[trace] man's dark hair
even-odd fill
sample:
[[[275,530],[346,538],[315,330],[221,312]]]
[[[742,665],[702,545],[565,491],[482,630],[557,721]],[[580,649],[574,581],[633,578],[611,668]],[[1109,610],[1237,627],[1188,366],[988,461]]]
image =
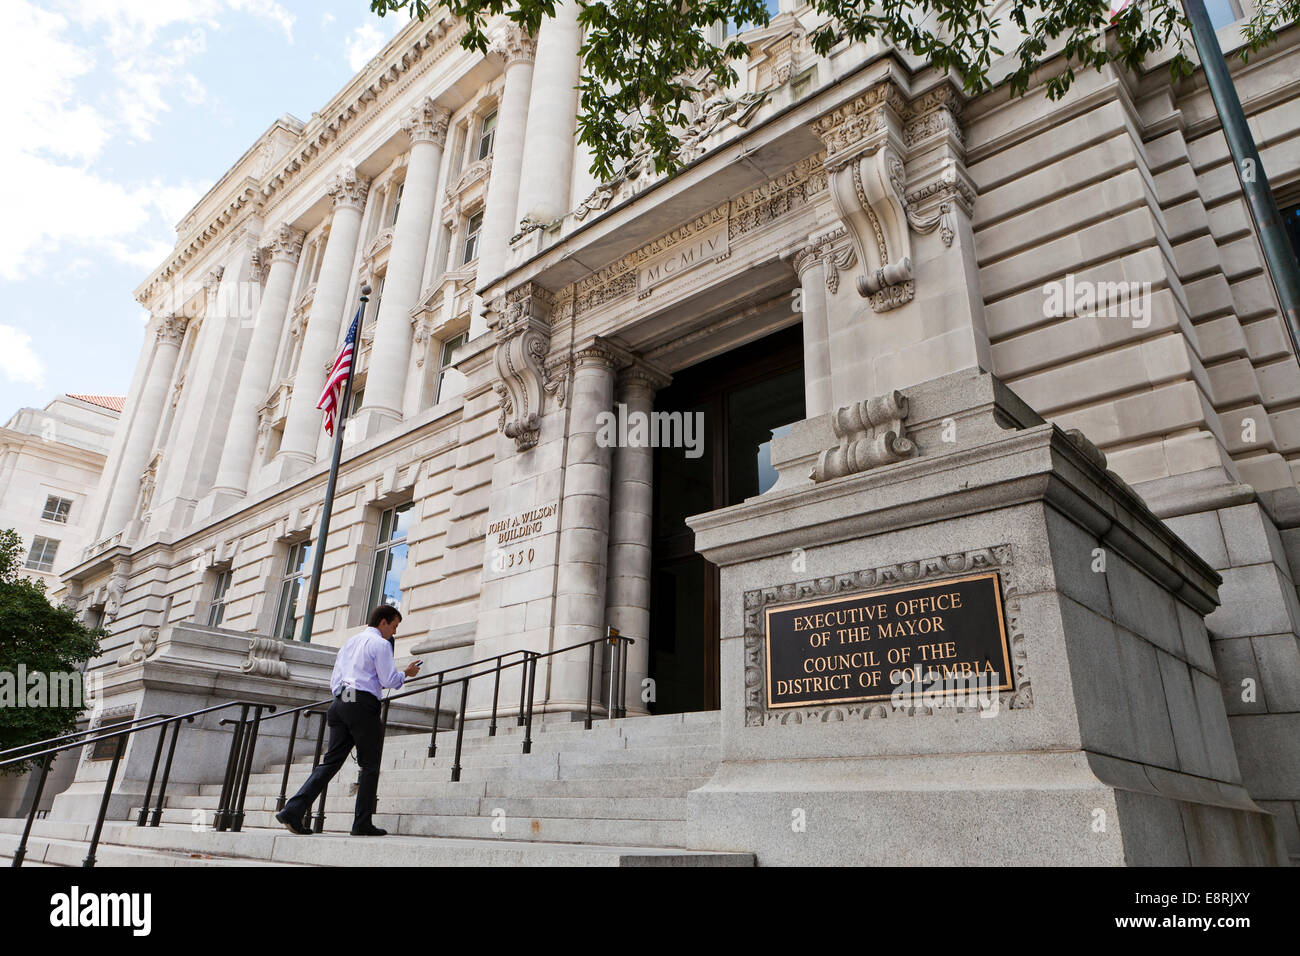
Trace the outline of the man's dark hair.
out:
[[[395,619],[399,621],[402,620],[402,616],[396,608],[386,604],[377,606],[371,613],[369,619],[368,626],[373,627],[377,627],[381,622],[386,623]]]

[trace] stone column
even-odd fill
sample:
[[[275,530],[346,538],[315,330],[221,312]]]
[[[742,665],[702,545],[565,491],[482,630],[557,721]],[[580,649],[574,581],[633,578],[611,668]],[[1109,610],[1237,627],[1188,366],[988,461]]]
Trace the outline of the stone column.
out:
[[[375,421],[400,421],[412,340],[410,312],[418,300],[435,206],[438,176],[450,113],[427,98],[402,123],[411,140],[408,169],[388,262],[386,277],[371,353],[360,436],[370,433]]]
[[[319,430],[323,428],[322,412],[316,408],[324,383],[326,372],[340,345],[340,325],[348,308],[347,293],[350,284],[368,184],[357,176],[354,170],[347,170],[335,179],[328,191],[334,206],[333,218],[294,380],[292,396],[280,452],[289,461],[307,464],[314,462]]]
[[[292,290],[292,285],[303,244],[304,235],[286,224],[279,227],[269,243],[270,270],[256,317],[247,360],[241,377],[230,424],[223,450],[214,491],[219,495],[241,496],[245,493],[257,439],[258,408],[265,399]]]
[[[611,448],[598,445],[599,414],[613,410],[614,356],[598,342],[576,352],[562,503],[553,648],[572,646],[604,635],[606,575],[610,513]],[[579,651],[555,657],[547,709],[585,708],[588,677],[588,655]],[[595,680],[599,681],[601,656],[598,648]]]
[[[512,27],[494,47],[506,60],[504,92],[499,106],[491,175],[488,187],[478,255],[477,284],[479,288],[499,277],[504,268],[510,238],[517,231],[515,214],[517,209],[535,44],[532,37]],[[470,339],[487,332],[486,318],[481,305],[475,309],[470,328]]]
[[[629,714],[643,714],[648,712],[640,694],[641,684],[649,669],[649,653],[654,450],[648,443],[642,446],[621,445],[613,451],[606,607],[606,621],[635,642],[628,649],[627,674],[627,706]],[[653,412],[655,392],[668,384],[669,378],[640,364],[625,371],[618,381],[618,395],[630,422],[633,415],[649,415]]]
[[[131,431],[125,446],[117,479],[107,507],[102,532],[104,536],[110,536],[122,530],[130,519],[139,496],[140,478],[149,460],[186,327],[187,319],[181,315],[171,315],[160,321],[156,329],[156,341],[147,379],[134,415]]]
[[[806,417],[815,417],[832,411],[831,369],[827,301],[827,270],[836,268],[833,262],[828,262],[824,257],[824,246],[815,239],[794,253],[793,263],[801,283],[798,306],[802,319]]]
[[[582,40],[577,0],[560,0],[553,18],[545,20],[540,28],[524,142],[528,161],[522,169],[516,220],[522,225],[525,220],[544,226],[563,216],[569,209],[574,154],[581,59],[578,53]]]

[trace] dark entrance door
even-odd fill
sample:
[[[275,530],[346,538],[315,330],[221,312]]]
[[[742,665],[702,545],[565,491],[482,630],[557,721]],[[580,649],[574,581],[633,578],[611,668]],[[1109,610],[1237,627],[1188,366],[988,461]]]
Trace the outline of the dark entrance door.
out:
[[[771,434],[805,417],[801,327],[795,326],[675,374],[672,385],[657,395],[656,411],[700,415],[704,433],[696,448],[662,448],[655,450],[652,593],[651,600],[650,675],[655,681],[655,701],[649,705],[653,714],[716,709],[719,705],[719,578],[717,570],[694,551],[694,534],[684,520],[690,516],[734,504],[767,490],[777,479],[770,463]]]

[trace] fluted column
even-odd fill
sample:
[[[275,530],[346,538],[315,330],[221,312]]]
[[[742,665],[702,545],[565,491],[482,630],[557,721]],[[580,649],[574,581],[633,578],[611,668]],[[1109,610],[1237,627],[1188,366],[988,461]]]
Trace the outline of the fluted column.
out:
[[[576,353],[565,467],[556,592],[554,648],[572,646],[604,635],[604,625],[610,510],[611,449],[597,442],[601,412],[610,412],[613,406],[614,356],[597,342]],[[588,654],[575,652],[556,656],[548,706],[585,705],[588,680]]]
[[[555,17],[543,21],[539,33],[524,143],[528,162],[522,167],[517,217],[518,223],[527,220],[545,226],[568,212],[573,168],[581,59],[578,54],[582,39],[577,0],[561,0],[556,7]]]
[[[391,420],[401,420],[406,379],[412,343],[411,310],[418,300],[434,212],[437,181],[450,113],[428,98],[404,119],[403,126],[412,141],[402,200],[394,230],[380,310],[377,319],[366,389],[365,414]]]
[[[509,239],[517,230],[516,218],[530,87],[533,69],[535,43],[532,37],[512,26],[495,48],[506,60],[504,89],[497,113],[497,129],[478,254],[477,285],[480,289],[488,282],[500,277],[505,265]],[[474,338],[487,331],[486,317],[480,304],[471,320],[470,337]]]
[[[280,451],[281,456],[303,463],[314,462],[319,432],[323,427],[323,413],[316,408],[323,387],[328,366],[335,357],[340,344],[340,327],[348,305],[346,299],[352,273],[368,184],[357,177],[355,171],[349,170],[337,176],[329,190],[335,208],[293,384],[293,391]]]
[[[279,227],[269,242],[270,270],[256,316],[248,355],[241,378],[222,454],[214,492],[241,496],[246,490],[257,438],[259,407],[266,397],[278,345],[289,303],[295,271],[302,250],[304,235],[286,224]]]
[[[606,606],[606,621],[635,642],[628,648],[627,669],[627,707],[630,714],[649,712],[641,695],[641,686],[649,671],[649,655],[654,449],[647,443],[637,445],[623,444],[613,450]],[[650,421],[656,391],[668,384],[669,378],[640,365],[627,369],[618,380],[618,399],[625,407],[628,422],[643,414]]]
[[[811,244],[794,253],[793,263],[801,282],[799,304],[802,320],[806,417],[813,418],[832,411],[831,364],[830,359],[826,269],[836,267],[824,258],[822,248],[816,244]]]
[[[140,479],[151,453],[184,334],[187,320],[183,315],[170,315],[157,325],[154,352],[146,382],[133,416],[132,427],[125,446],[117,478],[106,512],[102,534],[107,537],[123,529],[131,517],[140,492]]]

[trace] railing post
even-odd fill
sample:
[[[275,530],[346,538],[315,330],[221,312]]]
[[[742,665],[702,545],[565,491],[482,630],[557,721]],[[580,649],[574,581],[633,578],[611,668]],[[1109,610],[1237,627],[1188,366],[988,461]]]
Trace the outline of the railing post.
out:
[[[607,719],[613,721],[616,717],[616,681],[618,670],[619,652],[620,648],[619,631],[612,627],[607,627],[607,643],[610,647],[609,656],[609,690],[607,706]]]
[[[593,687],[596,642],[591,642],[589,645],[589,653],[587,689],[587,699],[586,714],[584,724],[584,729],[590,730],[592,725],[592,709]]]
[[[137,827],[144,827],[147,821],[158,769],[167,733],[167,724],[163,723],[159,728],[160,732],[153,759],[145,793],[137,819]]]
[[[325,808],[328,792],[328,783],[322,790],[318,799],[317,810],[312,826],[313,831],[318,834],[323,832],[325,816]],[[318,732],[313,767],[313,771],[320,763],[323,752],[326,723],[326,713],[323,712],[319,714],[321,720]]]
[[[491,717],[488,736],[493,737],[496,735],[497,725],[497,715],[501,673],[502,663],[504,655],[498,655],[496,659],[492,708]]]
[[[527,696],[525,725],[525,736],[522,748],[522,753],[527,754],[531,752],[531,739],[536,673],[536,666],[540,655],[531,651],[524,666],[527,671]]]
[[[620,718],[626,718],[627,714],[626,701],[627,671],[628,651],[631,639],[626,638],[621,638],[620,671],[619,714]]]
[[[524,726],[525,722],[525,706],[527,687],[526,689],[528,668],[528,662],[530,661],[532,652],[525,650],[523,652],[524,656],[523,673],[521,673],[519,705],[517,720],[517,726]]]
[[[451,778],[452,782],[458,782],[461,778],[461,760],[463,737],[468,689],[469,675],[462,679],[461,698],[459,707],[456,746]]]
[[[20,842],[12,858],[11,867],[21,867],[26,855],[26,851],[32,826],[42,797],[50,766],[55,754],[46,754],[42,763],[42,767],[37,787],[27,818]]]
[[[428,752],[428,757],[432,758],[436,756],[436,746],[437,736],[439,729],[441,700],[444,683],[444,679],[440,675],[436,690],[435,703],[435,712],[433,725]]]
[[[232,722],[233,726],[232,739],[223,781],[219,805],[214,821],[214,829],[219,832],[223,832],[229,827],[235,782],[241,754],[244,734],[244,724],[247,716],[248,704],[241,705],[240,717]]]
[[[182,719],[192,723],[194,718],[178,718],[172,725],[172,732],[163,774],[159,789],[157,802],[152,814],[149,825],[153,827],[159,827],[164,807],[166,790],[168,785],[179,731],[181,727]]]
[[[254,709],[254,715],[251,729],[247,736],[247,744],[242,755],[240,772],[238,778],[238,789],[234,810],[232,832],[241,832],[245,814],[244,810],[256,745],[259,734],[261,718],[264,705],[258,703]]]
[[[124,733],[117,738],[117,743],[91,841],[88,850],[88,854],[83,862],[83,868],[94,868],[96,860],[96,852],[102,832],[103,825],[116,776],[125,745],[129,733]]]
[[[276,812],[282,811],[287,801],[287,788],[290,770],[293,761],[296,739],[301,711],[294,710],[293,717],[289,738],[288,749],[282,776],[281,786],[276,803]]]

